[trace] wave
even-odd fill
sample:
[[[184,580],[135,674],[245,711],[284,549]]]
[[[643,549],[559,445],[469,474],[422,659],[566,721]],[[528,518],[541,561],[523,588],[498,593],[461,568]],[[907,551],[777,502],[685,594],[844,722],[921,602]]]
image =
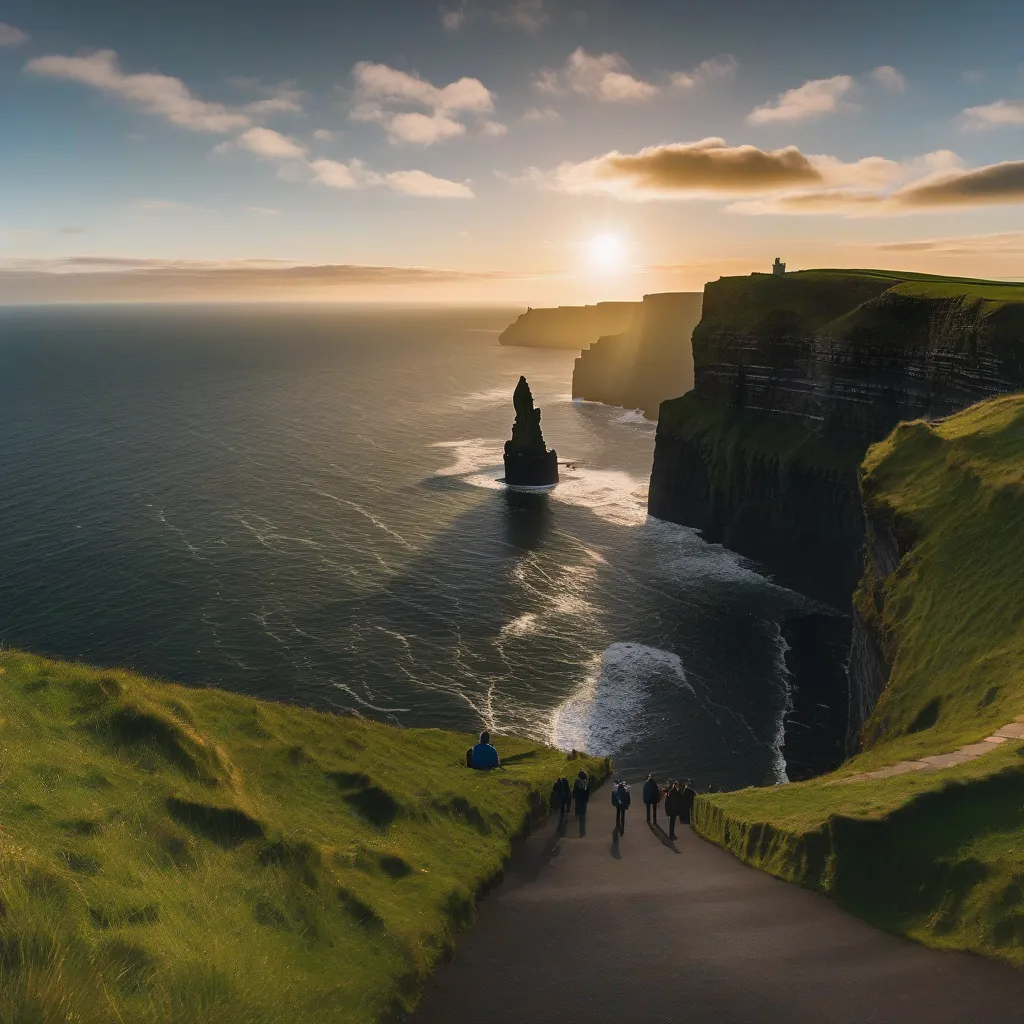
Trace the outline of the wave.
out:
[[[638,643],[620,642],[611,645],[592,661],[586,678],[577,691],[555,710],[550,727],[550,742],[558,748],[583,750],[599,756],[611,756],[628,744],[641,739],[643,731],[643,712],[654,681],[669,681],[694,693],[687,679],[681,660],[676,654]]]

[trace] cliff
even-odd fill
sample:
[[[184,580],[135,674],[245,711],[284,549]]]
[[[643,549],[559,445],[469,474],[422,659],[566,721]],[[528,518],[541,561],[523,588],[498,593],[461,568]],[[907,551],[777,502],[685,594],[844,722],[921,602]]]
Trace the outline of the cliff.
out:
[[[1024,533],[1024,395],[1011,395],[982,402],[941,421],[904,423],[869,450],[862,466],[862,486],[867,533],[865,572],[854,599],[857,643],[871,691],[853,695],[853,732],[861,750],[833,774],[797,784],[700,798],[695,814],[694,829],[753,865],[819,891],[878,926],[940,948],[965,949],[1024,965],[1020,878],[1024,877],[1024,741]],[[955,754],[918,771],[922,759],[951,754],[970,744],[982,749],[972,761]],[[865,774],[899,764],[897,772],[876,778]],[[998,731],[1003,742],[978,743]]]
[[[393,1020],[414,1006],[423,980],[474,916],[476,895],[500,873],[513,841],[546,806],[553,779],[585,767],[599,780],[610,766],[512,738],[497,740],[505,768],[500,781],[465,768],[464,753],[474,737],[435,730],[403,730],[358,718],[335,716],[210,689],[186,689],[115,670],[99,670],[0,649],[0,723],[3,729],[3,784],[0,791],[0,1018],[7,1021],[79,1021],[91,1024],[310,1021],[332,1024]]]
[[[499,335],[501,345],[582,350],[601,336],[618,334],[628,329],[640,304],[633,302],[603,302],[595,305],[529,309]]]
[[[981,398],[1024,388],[1024,285],[1009,285],[873,271],[808,271],[778,277],[767,275],[723,279],[706,285],[702,319],[693,333],[694,391],[691,395],[662,404],[649,499],[650,514],[699,528],[711,539],[760,560],[783,579],[846,608],[858,575],[864,534],[856,472],[867,446],[907,418],[945,416]]]
[[[663,400],[690,390],[693,385],[693,365],[691,335],[701,316],[702,293],[668,293],[645,296],[628,330],[618,334],[600,338],[583,351],[575,364],[572,383],[572,397],[643,411],[648,418],[656,418],[659,405]]]

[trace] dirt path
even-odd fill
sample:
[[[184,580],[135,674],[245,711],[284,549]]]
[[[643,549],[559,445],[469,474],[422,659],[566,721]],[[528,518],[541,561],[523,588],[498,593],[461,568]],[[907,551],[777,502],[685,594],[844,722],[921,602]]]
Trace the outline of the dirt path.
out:
[[[683,828],[676,844],[646,827],[636,785],[623,839],[612,838],[613,813],[608,786],[594,794],[585,837],[572,819],[562,835],[552,822],[532,837],[509,865],[504,883],[482,902],[477,924],[461,938],[453,960],[436,973],[413,1020],[417,1024],[490,1024],[680,1022],[727,1024],[976,1024],[1019,1019],[1024,999],[1024,971],[966,955],[939,953],[877,931],[843,912],[822,897],[755,871]]]

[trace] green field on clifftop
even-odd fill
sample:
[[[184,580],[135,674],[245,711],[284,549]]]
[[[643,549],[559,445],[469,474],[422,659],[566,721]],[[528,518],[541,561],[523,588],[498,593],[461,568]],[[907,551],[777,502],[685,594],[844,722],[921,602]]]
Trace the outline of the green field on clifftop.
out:
[[[600,777],[609,769],[603,761],[577,759],[524,740],[498,739],[507,771],[471,772],[463,764],[471,737],[433,730],[408,730],[228,694],[158,683],[121,671],[103,671],[3,650],[0,654],[0,1023],[5,1024],[156,1024],[271,1024],[375,1021],[394,1017],[415,1002],[422,980],[474,915],[476,894],[499,872],[513,840],[542,809],[555,776],[584,767]]]
[[[864,730],[865,750],[835,773],[805,783],[701,798],[696,813],[696,829],[757,867],[825,892],[846,908],[880,926],[940,947],[967,949],[1024,963],[1024,744],[1012,740],[960,767],[852,782],[848,776],[908,759],[946,752],[985,737],[1024,712],[1024,400],[1019,394],[983,402],[941,422],[903,424],[868,452],[863,471],[865,503],[871,517],[896,521],[915,541],[895,572],[881,583],[882,598],[877,602],[865,583],[855,599],[883,636],[892,665],[889,685]]]

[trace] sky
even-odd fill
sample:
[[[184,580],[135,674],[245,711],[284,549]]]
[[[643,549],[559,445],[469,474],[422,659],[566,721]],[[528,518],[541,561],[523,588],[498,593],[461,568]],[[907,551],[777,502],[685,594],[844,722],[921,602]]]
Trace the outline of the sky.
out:
[[[880,267],[1003,279],[1024,279],[1024,4],[976,0],[970,5],[894,0],[848,3],[747,0],[323,0],[150,0],[0,0],[0,302],[263,299],[544,304],[635,298],[652,291],[695,290],[719,276],[766,270],[777,255],[792,268]]]

